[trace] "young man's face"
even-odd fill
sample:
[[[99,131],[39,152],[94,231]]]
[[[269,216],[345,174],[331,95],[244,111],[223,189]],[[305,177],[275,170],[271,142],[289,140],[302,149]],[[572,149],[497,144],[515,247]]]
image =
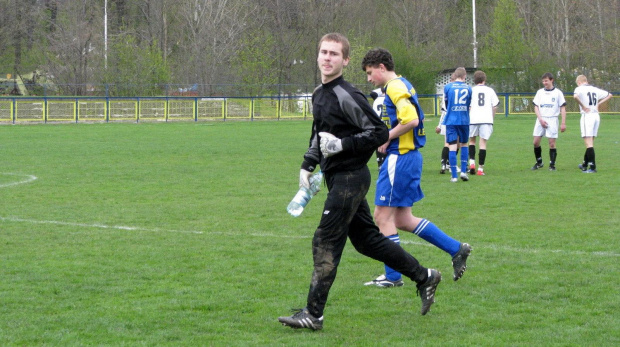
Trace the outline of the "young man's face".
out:
[[[543,78],[542,81],[542,83],[545,89],[549,89],[548,90],[553,88],[553,80],[552,80],[548,78]]]
[[[386,83],[385,76],[384,71],[385,73],[385,69],[381,63],[380,65],[376,67],[370,66],[366,66],[365,70],[367,75],[367,81],[371,83],[376,87],[383,87]]]
[[[323,41],[320,46],[317,60],[318,66],[321,72],[323,83],[326,83],[342,75],[344,66],[348,66],[349,58],[343,59],[342,44],[334,41]]]

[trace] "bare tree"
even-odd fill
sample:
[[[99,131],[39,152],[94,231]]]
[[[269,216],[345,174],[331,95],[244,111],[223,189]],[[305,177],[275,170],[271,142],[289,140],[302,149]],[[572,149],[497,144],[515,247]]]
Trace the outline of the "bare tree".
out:
[[[53,31],[48,35],[49,47],[46,52],[47,61],[45,69],[54,76],[56,83],[67,85],[69,89],[78,95],[84,94],[86,84],[92,82],[94,74],[93,68],[97,65],[94,61],[101,55],[101,48],[94,44],[101,39],[102,25],[98,19],[102,17],[101,8],[96,0],[81,0],[77,1],[58,3],[58,19]]]
[[[182,29],[182,37],[176,37],[180,51],[178,56],[182,59],[177,62],[178,71],[182,72],[189,81],[194,81],[204,85],[222,83],[226,82],[225,78],[229,61],[238,51],[240,44],[239,39],[246,28],[251,15],[256,11],[257,6],[241,0],[183,0],[178,6],[178,20]]]

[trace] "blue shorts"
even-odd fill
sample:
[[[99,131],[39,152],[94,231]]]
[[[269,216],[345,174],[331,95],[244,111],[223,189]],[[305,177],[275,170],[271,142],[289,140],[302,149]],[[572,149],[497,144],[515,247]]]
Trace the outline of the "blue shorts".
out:
[[[467,143],[469,140],[469,125],[446,125],[446,142],[450,144],[451,143]]]
[[[379,206],[400,207],[411,207],[416,202],[422,199],[424,195],[421,189],[420,184],[423,160],[421,154],[418,150],[414,150],[402,155],[390,154],[389,153],[379,171],[375,196],[375,205]]]

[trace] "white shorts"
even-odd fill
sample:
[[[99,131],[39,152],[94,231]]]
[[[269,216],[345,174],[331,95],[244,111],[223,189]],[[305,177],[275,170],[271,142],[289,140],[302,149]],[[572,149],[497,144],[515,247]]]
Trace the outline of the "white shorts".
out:
[[[558,117],[543,117],[543,120],[547,122],[548,125],[547,128],[543,128],[537,118],[533,132],[533,136],[540,137],[544,136],[548,138],[554,138],[554,139],[558,138]]]
[[[470,128],[469,133],[470,138],[478,136],[483,139],[488,140],[493,132],[493,124],[471,124],[469,130]]]
[[[440,134],[444,136],[446,135],[446,126],[444,125],[440,125]]]
[[[584,114],[582,113],[580,122],[581,130],[581,137],[596,137],[597,135],[600,122],[600,117],[599,113],[592,113]]]

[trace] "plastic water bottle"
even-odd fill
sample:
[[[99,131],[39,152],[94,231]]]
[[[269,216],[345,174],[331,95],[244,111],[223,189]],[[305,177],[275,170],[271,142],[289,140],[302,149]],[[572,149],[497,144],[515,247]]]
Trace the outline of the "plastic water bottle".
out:
[[[320,185],[322,181],[323,175],[322,171],[319,172],[311,176],[309,179],[310,188],[302,187],[301,186],[299,190],[287,207],[287,210],[290,215],[297,217],[301,214],[308,203],[312,198],[320,189]]]

